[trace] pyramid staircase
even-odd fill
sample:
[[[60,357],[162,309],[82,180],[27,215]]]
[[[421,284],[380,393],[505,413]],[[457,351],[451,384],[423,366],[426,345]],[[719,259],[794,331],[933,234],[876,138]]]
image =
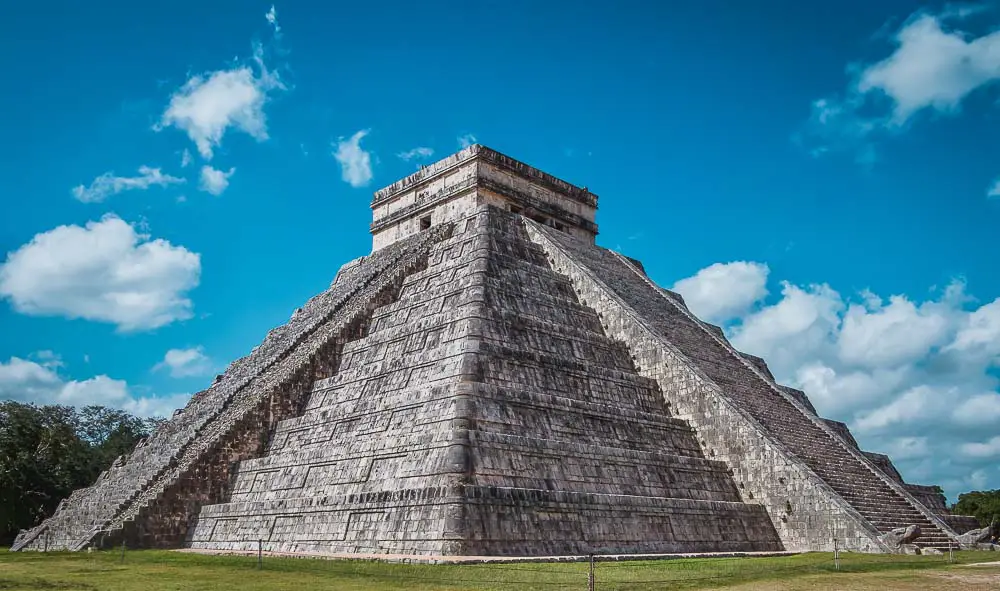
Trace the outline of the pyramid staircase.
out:
[[[652,332],[678,350],[685,359],[716,385],[734,405],[751,417],[767,436],[779,442],[788,453],[801,461],[880,534],[911,525],[919,525],[923,533],[915,543],[919,546],[946,549],[955,534],[939,517],[921,504],[816,416],[774,381],[762,360],[738,352],[730,346],[718,328],[698,321],[686,308],[680,295],[655,286],[634,262],[616,253],[572,239],[552,229],[528,220],[533,233],[550,253],[558,252],[567,256],[599,282],[609,293],[630,308]]]
[[[196,394],[187,405],[159,428],[127,458],[121,458],[91,486],[75,492],[58,507],[54,515],[35,528],[21,532],[10,550],[80,550],[87,547],[118,543],[122,536],[144,538],[136,543],[148,546],[176,546],[184,539],[191,514],[203,502],[226,492],[228,463],[259,452],[262,429],[266,435],[267,421],[276,421],[283,414],[298,412],[296,389],[303,380],[311,384],[313,375],[335,371],[336,351],[346,336],[357,331],[378,299],[407,273],[425,264],[430,245],[444,238],[451,227],[442,226],[345,265],[331,287],[297,310],[288,323],[271,331],[261,345],[229,367],[208,390]],[[137,532],[136,527],[138,521],[150,531]],[[168,491],[178,498],[163,499]],[[143,523],[152,518],[154,525]]]

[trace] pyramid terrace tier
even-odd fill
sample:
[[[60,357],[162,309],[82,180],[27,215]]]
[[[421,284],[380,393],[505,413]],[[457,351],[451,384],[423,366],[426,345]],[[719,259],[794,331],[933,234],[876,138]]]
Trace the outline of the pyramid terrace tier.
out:
[[[570,283],[551,270],[542,250],[528,240],[518,216],[485,206],[458,227],[463,229],[432,249],[427,269],[406,279],[397,301],[374,311],[369,334],[344,346],[344,361],[337,374],[316,384],[303,415],[280,423],[265,457],[241,463],[229,503],[203,508],[192,543],[199,548],[235,547],[243,539],[270,539],[282,548],[321,548],[325,551],[436,553],[476,549],[497,554],[549,551],[572,553],[586,540],[573,537],[584,515],[591,521],[588,532],[604,532],[611,547],[648,551],[682,542],[687,533],[669,533],[667,523],[639,525],[640,515],[665,514],[672,507],[683,507],[708,525],[719,521],[718,533],[689,542],[693,549],[713,535],[723,536],[725,519],[713,513],[718,506],[736,517],[742,537],[715,540],[717,547],[774,548],[777,537],[764,511],[743,503],[725,463],[705,458],[690,426],[670,416],[656,382],[637,374],[625,347],[605,337],[598,314],[580,303]],[[308,518],[307,533],[289,539],[263,538],[302,508],[347,503],[359,498],[390,503],[373,508],[326,511]],[[410,508],[395,495],[399,490],[453,490],[453,498]],[[642,505],[632,520],[634,533],[614,534],[626,505]],[[352,529],[357,511],[366,514],[364,532]],[[389,536],[386,521],[398,524],[404,538]],[[746,537],[747,529],[768,532],[763,540]],[[555,498],[564,505],[539,510]]]
[[[338,553],[526,556],[549,556],[603,553],[738,551],[780,550],[781,546],[761,506],[737,503],[463,485],[457,484],[423,489],[405,489],[340,497],[299,498],[281,503],[235,503],[205,507],[191,542],[192,547],[219,550],[257,550],[257,540],[262,540],[264,551]]]
[[[476,429],[513,434],[527,432],[541,438],[560,440],[587,439],[594,441],[613,441],[623,448],[653,451],[669,448],[678,455],[701,457],[702,453],[692,429],[683,421],[671,418],[663,412],[647,412],[619,404],[605,404],[564,397],[526,386],[515,387],[470,383],[462,387],[468,399],[461,410],[464,416],[475,414]],[[450,384],[406,389],[395,396],[360,396],[331,401],[320,409],[280,422],[271,440],[270,453],[295,452],[342,445],[348,438],[371,434],[382,434],[412,424],[420,408],[427,404],[444,404],[455,396]],[[313,396],[326,393],[321,387]]]
[[[414,487],[430,486],[447,474],[464,474],[467,482],[480,485],[600,493],[739,502],[739,495],[729,476],[725,463],[658,450],[638,450],[619,447],[612,441],[593,443],[581,438],[558,440],[477,430],[455,431],[425,423],[413,425],[409,431],[364,435],[332,454],[321,448],[270,455],[241,465],[230,497],[232,501],[282,500],[289,498],[380,492],[397,486]]]

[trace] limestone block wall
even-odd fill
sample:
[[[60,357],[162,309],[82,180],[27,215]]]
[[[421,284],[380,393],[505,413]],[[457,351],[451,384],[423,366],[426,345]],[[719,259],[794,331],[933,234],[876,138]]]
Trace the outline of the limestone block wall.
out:
[[[477,168],[475,161],[466,160],[457,162],[440,170],[440,175],[414,185],[394,194],[389,194],[381,199],[377,196],[372,206],[373,218],[371,229],[373,236],[373,251],[379,250],[392,243],[421,231],[421,219],[430,214],[432,224],[447,223],[464,217],[467,212],[475,207],[476,199],[474,192]]]
[[[457,224],[455,236],[434,246],[425,270],[406,277],[399,299],[374,311],[368,336],[345,345],[338,373],[315,383],[303,415],[280,422],[264,457],[241,461],[228,502],[203,507],[190,544],[196,548],[253,549],[261,539],[266,550],[416,554],[564,554],[598,548],[621,551],[777,550],[781,545],[764,510],[742,502],[724,463],[703,457],[691,427],[669,416],[654,381],[637,375],[624,347],[607,339],[595,312],[579,304],[569,281],[550,270],[541,250],[528,241],[515,215],[480,206]]]
[[[673,345],[663,339],[607,285],[550,236],[551,230],[528,222],[529,236],[544,248],[554,269],[570,278],[582,301],[599,311],[607,335],[627,344],[640,373],[657,381],[672,412],[693,425],[707,457],[724,461],[731,468],[744,500],[764,506],[787,550],[833,550],[833,539],[849,542],[851,549],[868,552],[886,550],[878,539],[879,532],[780,443],[766,436],[764,429],[726,397],[720,388],[689,363]]]
[[[468,372],[471,341],[467,340],[470,276],[461,270],[467,266],[469,237],[462,234],[438,244],[429,256],[427,269],[407,275],[398,300],[382,306],[372,314],[371,333],[345,346],[338,374],[316,382],[303,415],[280,422],[265,457],[241,462],[231,497],[225,502],[203,508],[191,542],[195,548],[252,549],[262,539],[267,550],[423,554],[455,553],[461,537],[463,497],[459,483],[466,469],[461,435],[451,425],[461,399],[454,387]]]
[[[512,168],[487,159],[480,159],[477,171],[477,182],[480,192],[480,205],[495,205],[503,210],[505,204],[513,201],[523,206],[527,205],[555,220],[562,222],[562,230],[580,239],[593,243],[597,230],[595,222],[596,208],[596,198],[589,194],[574,195],[577,198],[567,198],[567,192],[575,194],[578,190],[566,184],[540,183],[524,177]]]

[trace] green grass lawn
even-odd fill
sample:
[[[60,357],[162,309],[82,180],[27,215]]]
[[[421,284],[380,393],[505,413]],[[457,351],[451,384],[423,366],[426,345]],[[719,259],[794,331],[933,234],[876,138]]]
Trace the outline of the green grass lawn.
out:
[[[316,589],[358,590],[503,589],[586,589],[588,565],[584,563],[484,564],[476,565],[416,565],[370,562],[265,557],[262,570],[253,556],[215,556],[164,551],[129,551],[122,562],[119,552],[71,553],[12,553],[0,549],[0,590],[43,590],[146,591],[191,590],[212,591],[233,589],[306,591]],[[982,588],[1000,588],[1000,569],[964,568],[956,564],[1000,560],[1000,552],[956,552],[955,565],[949,564],[948,556],[901,556],[842,554],[841,570],[836,572],[832,554],[817,553],[767,558],[686,559],[632,562],[598,562],[595,569],[598,589],[640,590],[659,589],[706,589],[737,585],[741,589],[816,589],[859,588],[869,580],[877,591],[897,589],[948,588],[948,575],[956,573],[958,588],[975,588],[962,576],[996,577],[997,587]],[[937,577],[933,586],[925,576],[925,572]]]

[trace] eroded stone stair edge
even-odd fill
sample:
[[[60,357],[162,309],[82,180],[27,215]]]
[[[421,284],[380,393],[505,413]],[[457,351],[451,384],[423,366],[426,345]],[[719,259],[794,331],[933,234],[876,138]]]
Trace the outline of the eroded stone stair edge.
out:
[[[828,423],[817,415],[808,412],[800,401],[786,392],[771,378],[734,348],[728,341],[709,330],[688,310],[636,268],[629,259],[614,251],[610,251],[617,259],[657,292],[666,301],[690,319],[714,340],[730,352],[736,359],[770,387],[773,392],[787,400],[797,410],[821,430],[828,434],[835,443],[845,450],[885,484],[950,538],[954,538],[957,534],[949,525],[936,514],[921,503],[902,486],[877,467],[863,452],[847,443]]]
[[[889,547],[880,540],[880,532],[827,483],[810,469],[807,464],[766,430],[761,423],[732,400],[674,345],[659,335],[655,329],[611,288],[546,233],[547,229],[534,221],[525,219],[524,223],[531,239],[545,249],[554,270],[570,278],[583,301],[593,299],[584,297],[589,282],[597,296],[619,308],[622,319],[637,327],[648,343],[645,347],[626,336],[629,326],[615,326],[605,316],[602,321],[609,336],[625,342],[637,357],[644,352],[669,354],[703,392],[722,404],[725,409],[751,427],[753,435],[781,461],[760,462],[752,467],[742,467],[743,475],[757,474],[761,481],[783,482],[789,474],[787,469],[792,468],[803,486],[799,494],[820,493],[814,500],[834,506],[827,512],[832,517],[836,511],[851,519],[849,523],[840,521],[830,535],[818,535],[812,531],[796,531],[808,527],[804,521],[800,529],[788,526],[787,515],[782,514],[787,495],[770,494],[760,486],[753,498],[772,497],[765,505],[786,548],[792,550],[801,548],[833,550],[833,537],[856,541],[856,549],[864,551],[889,551]],[[665,392],[670,392],[670,368],[664,367],[664,376],[656,376],[651,365],[667,366],[662,355],[651,363],[637,362],[641,374],[657,379]],[[711,427],[689,413],[682,413],[697,431],[700,438],[705,438]],[[713,444],[720,450],[733,442],[720,435]],[[726,454],[737,461],[729,460],[730,468],[739,468],[740,452]],[[747,486],[753,486],[753,482],[747,479]],[[673,406],[676,401],[667,399]],[[598,301],[588,305],[600,305]],[[582,245],[592,249],[596,246]]]

